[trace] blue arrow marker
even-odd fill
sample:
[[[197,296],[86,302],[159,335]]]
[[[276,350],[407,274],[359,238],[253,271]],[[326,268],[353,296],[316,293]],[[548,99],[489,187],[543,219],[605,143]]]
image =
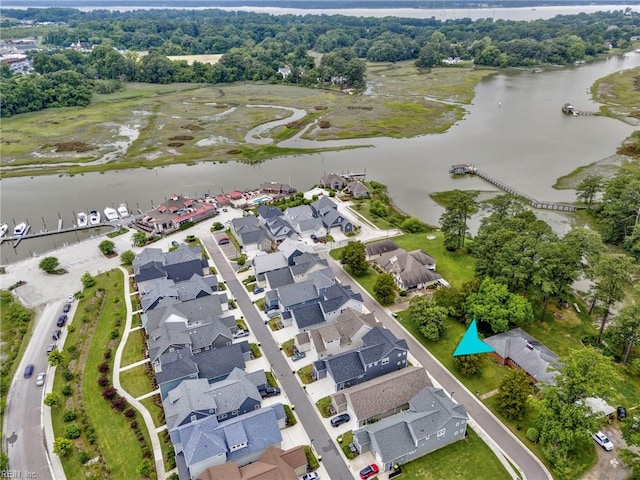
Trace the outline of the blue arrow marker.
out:
[[[462,339],[458,345],[453,355],[454,356],[468,355],[491,352],[495,351],[495,349],[481,340],[478,335],[476,323],[476,319],[473,319]]]

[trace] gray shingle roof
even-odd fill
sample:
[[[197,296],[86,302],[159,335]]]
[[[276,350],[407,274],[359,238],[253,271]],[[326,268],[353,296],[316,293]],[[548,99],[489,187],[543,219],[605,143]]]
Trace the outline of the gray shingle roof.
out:
[[[162,298],[179,298],[179,293],[174,281],[166,278],[156,278],[138,284],[138,290],[143,311],[145,311],[152,307],[156,302]]]
[[[297,226],[301,221],[314,218],[313,211],[309,205],[299,205],[301,206],[291,207],[286,210],[285,215],[292,225]]]
[[[375,242],[366,244],[365,248],[367,256],[373,256],[378,255],[399,249],[400,248],[398,244],[391,240],[383,240]]]
[[[193,300],[199,296],[212,294],[214,287],[217,289],[218,281],[216,276],[212,275],[204,277],[194,274],[190,279],[176,284],[175,285],[180,300],[184,302],[185,301]]]
[[[352,299],[363,303],[362,295],[359,293],[354,293],[350,286],[337,283],[325,290],[324,295],[324,300],[321,302],[323,310],[326,313],[332,312],[338,310],[347,302]]]
[[[336,283],[336,279],[335,274],[329,266],[320,270],[312,272],[307,275],[307,279],[313,281],[316,286],[319,290],[328,288]]]
[[[197,364],[199,372],[199,378],[206,378],[210,380],[215,380],[228,375],[236,368],[243,370],[246,366],[243,353],[243,344],[249,344],[246,342],[241,342],[213,350],[203,351],[193,356],[193,361]]]
[[[292,273],[295,276],[302,275],[308,272],[312,269],[317,265],[321,265],[323,269],[325,267],[329,267],[327,259],[320,259],[319,255],[314,253],[306,252],[294,258],[294,263],[291,267]]]
[[[172,430],[193,413],[198,411],[210,414],[214,414],[216,407],[216,402],[214,398],[210,393],[211,387],[206,379],[183,380],[175,389],[168,392],[167,397],[163,400],[166,422],[168,430]],[[214,410],[210,413],[209,410]]]
[[[290,269],[288,267],[275,270],[273,270],[265,273],[265,278],[268,282],[269,287],[272,289],[295,283],[292,275]]]
[[[272,253],[257,255],[253,258],[252,263],[256,275],[288,266],[288,261],[284,254],[280,250]]]
[[[170,381],[198,373],[198,365],[194,362],[192,353],[187,349],[180,349],[182,350],[171,352],[166,352],[159,357],[159,361],[161,369],[156,368],[155,372],[157,384],[161,385]]]
[[[252,215],[248,216],[237,218],[232,219],[233,230],[239,235],[245,232],[255,231],[261,229],[259,225],[257,217]]]
[[[364,374],[365,372],[364,366],[357,350],[352,350],[339,355],[337,355],[330,357],[325,360],[327,369],[331,372],[331,376],[336,384],[342,383]]]
[[[312,252],[313,248],[301,242],[293,240],[289,238],[283,241],[278,247],[278,250],[282,252],[288,260],[297,253]]]
[[[151,332],[161,324],[167,321],[179,321],[179,319],[187,320],[189,324],[208,323],[220,317],[223,313],[221,299],[221,295],[211,295],[183,302],[178,301],[168,302],[164,302],[160,305],[146,313],[147,321],[145,328],[146,332]]]
[[[269,238],[267,231],[261,228],[258,230],[256,230],[240,233],[240,241],[243,246],[251,245],[254,244],[261,243]]]
[[[261,204],[258,208],[257,212],[260,217],[264,219],[270,219],[276,217],[280,217],[284,215],[283,211],[279,208],[275,206]]]
[[[315,303],[292,309],[290,309],[298,329],[308,328],[312,326],[322,324],[325,320],[324,314],[319,303]]]
[[[510,359],[514,362],[528,374],[538,381],[553,384],[559,364],[557,355],[536,339],[520,328],[516,328],[506,332],[489,337],[483,340],[488,344],[493,347],[502,358]]]
[[[322,222],[319,218],[310,218],[312,219],[307,219],[299,221],[297,225],[300,232],[314,232],[319,230],[323,228],[324,226]]]
[[[277,289],[279,301],[284,308],[303,303],[304,302],[308,302],[318,298],[318,293],[313,281],[305,281],[303,282],[282,286]]]
[[[289,237],[297,236],[295,231],[291,225],[282,217],[277,217],[266,221],[265,227],[274,239],[278,241],[281,241]]]
[[[323,195],[316,201],[311,203],[311,207],[318,213],[325,210],[337,210],[338,206],[331,198]]]

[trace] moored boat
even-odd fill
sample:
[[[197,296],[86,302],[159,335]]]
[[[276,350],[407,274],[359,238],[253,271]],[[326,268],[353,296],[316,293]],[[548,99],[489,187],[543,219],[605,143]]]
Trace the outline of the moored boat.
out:
[[[78,227],[86,227],[88,224],[88,217],[86,213],[82,212],[79,212],[77,216],[77,223]]]
[[[119,217],[117,211],[113,208],[108,207],[104,209],[104,212],[105,216],[109,221],[118,220]]]
[[[28,228],[27,224],[23,222],[19,224],[14,227],[13,235],[16,236],[21,236],[25,234],[28,229]]]
[[[125,218],[129,216],[129,212],[127,207],[125,203],[121,203],[117,210],[118,210],[119,215],[123,218]]]
[[[96,225],[100,223],[101,216],[99,212],[95,210],[94,210],[90,212],[89,217],[89,224],[92,225]]]
[[[3,238],[6,234],[8,230],[8,226],[7,224],[4,224],[0,225],[0,238]]]

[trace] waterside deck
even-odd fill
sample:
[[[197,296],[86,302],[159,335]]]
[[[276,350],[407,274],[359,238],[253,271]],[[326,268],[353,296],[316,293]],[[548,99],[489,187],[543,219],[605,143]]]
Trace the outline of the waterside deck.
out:
[[[530,196],[523,193],[501,181],[490,176],[473,165],[461,164],[457,164],[450,167],[449,172],[454,175],[466,175],[464,174],[476,175],[507,193],[525,199],[533,208],[540,209],[560,211],[572,212],[584,207],[579,207],[575,205],[562,203],[551,202],[538,200]]]

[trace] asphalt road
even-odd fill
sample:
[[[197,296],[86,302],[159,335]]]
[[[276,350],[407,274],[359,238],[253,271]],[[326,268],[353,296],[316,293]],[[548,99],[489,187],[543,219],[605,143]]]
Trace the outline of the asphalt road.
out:
[[[352,285],[354,291],[362,294],[366,308],[370,311],[375,313],[375,317],[398,337],[405,338],[411,353],[418,362],[429,372],[446,391],[453,395],[456,401],[464,405],[468,413],[478,424],[495,442],[522,473],[525,479],[534,480],[553,479],[544,465],[492,414],[481,403],[474,394],[470,392],[438,361],[397,322],[356,282],[329,256],[321,253],[332,265],[338,279],[343,283]]]
[[[295,412],[305,429],[317,454],[322,455],[322,462],[331,479],[336,480],[354,479],[354,474],[347,465],[318,417],[315,406],[311,402],[299,383],[272,336],[249,296],[245,288],[237,278],[227,260],[221,252],[216,243],[210,236],[202,238],[204,245],[218,269],[218,273],[226,282],[227,287],[236,300],[238,306],[243,313],[246,321],[258,341],[264,354],[270,362],[272,371],[285,392],[291,404],[295,406]]]
[[[62,306],[64,302],[47,303],[43,310],[36,313],[33,334],[18,368],[10,389],[5,414],[5,445],[9,458],[9,471],[20,472],[22,478],[53,479],[49,468],[43,428],[41,424],[41,412],[44,390],[44,386],[36,386],[36,378],[39,372],[47,372],[48,366],[46,350],[47,345],[54,342],[52,336],[58,316],[62,313]],[[34,364],[35,368],[31,378],[24,378],[24,369],[29,364]]]

